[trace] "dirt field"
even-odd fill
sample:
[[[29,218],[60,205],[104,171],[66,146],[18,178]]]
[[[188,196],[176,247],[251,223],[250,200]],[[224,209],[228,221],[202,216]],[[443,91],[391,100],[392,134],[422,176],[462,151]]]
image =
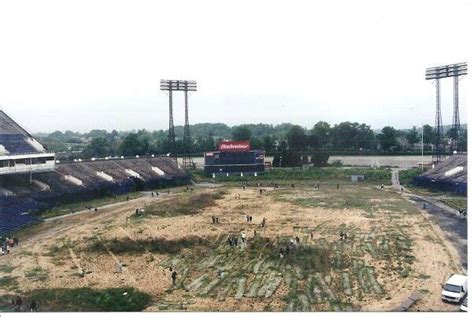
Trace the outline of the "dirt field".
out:
[[[437,226],[432,224],[421,211],[397,193],[363,185],[350,186],[311,188],[265,188],[262,196],[257,188],[246,187],[197,188],[192,192],[182,192],[159,198],[145,197],[90,213],[82,213],[41,224],[21,236],[21,243],[7,256],[0,257],[0,296],[24,293],[39,288],[72,288],[87,287],[98,288],[131,287],[152,295],[153,301],[145,310],[233,311],[390,311],[414,292],[420,292],[424,297],[410,310],[431,311],[456,311],[458,306],[443,303],[440,298],[440,285],[451,274],[460,272],[459,257]],[[177,285],[172,285],[169,266],[178,272]],[[239,238],[238,246],[229,246],[228,236]],[[135,216],[135,208],[145,207],[145,214]],[[347,233],[347,240],[339,240],[339,232]],[[219,217],[219,224],[212,224],[211,216]],[[242,231],[247,235],[245,245],[240,239]],[[246,222],[245,215],[253,216],[253,222]],[[263,228],[259,225],[265,216],[267,225]]]

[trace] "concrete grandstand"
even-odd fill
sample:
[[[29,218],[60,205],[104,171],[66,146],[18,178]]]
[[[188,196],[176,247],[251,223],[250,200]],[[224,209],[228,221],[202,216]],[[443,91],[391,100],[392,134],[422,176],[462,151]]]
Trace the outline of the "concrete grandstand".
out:
[[[466,196],[467,194],[467,177],[468,173],[467,168],[467,155],[455,155],[438,164],[433,168],[414,178],[413,183],[418,186],[440,190],[449,191]]]
[[[109,195],[118,195],[138,190],[151,189],[163,186],[167,186],[189,181],[187,174],[177,166],[173,160],[167,157],[119,158],[115,159],[60,163],[55,163],[54,153],[49,153],[46,148],[29,133],[2,111],[0,111],[0,236],[40,220],[35,216],[38,212],[51,208],[56,205],[93,199]]]

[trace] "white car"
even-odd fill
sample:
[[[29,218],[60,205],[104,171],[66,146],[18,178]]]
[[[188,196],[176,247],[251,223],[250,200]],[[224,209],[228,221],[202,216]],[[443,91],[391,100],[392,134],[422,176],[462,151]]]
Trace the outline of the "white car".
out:
[[[467,300],[467,295],[460,306],[460,311],[466,312],[468,311],[467,308],[468,307]]]
[[[453,274],[446,282],[443,287],[442,295],[442,299],[447,302],[460,303],[464,298],[467,294],[467,276],[457,274]]]

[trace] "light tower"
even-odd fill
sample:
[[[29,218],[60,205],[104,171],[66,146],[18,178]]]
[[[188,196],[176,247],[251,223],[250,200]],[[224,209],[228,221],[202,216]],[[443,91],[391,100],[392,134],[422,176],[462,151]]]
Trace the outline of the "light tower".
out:
[[[176,144],[174,127],[173,116],[173,106],[172,91],[184,91],[185,97],[185,115],[184,134],[183,141],[185,149],[183,160],[183,164],[185,169],[187,169],[193,166],[193,163],[191,155],[191,136],[189,124],[188,101],[188,91],[197,91],[197,86],[196,81],[188,80],[160,80],[160,90],[164,91],[168,91],[169,97],[169,132],[170,154],[175,160],[177,162]]]
[[[436,90],[436,107],[435,128],[436,132],[435,147],[435,152],[433,156],[433,161],[435,164],[439,162],[444,155],[443,132],[441,112],[440,91],[440,79],[449,77],[453,77],[454,83],[453,115],[453,123],[451,139],[452,149],[456,151],[458,141],[460,125],[459,114],[459,105],[458,94],[459,96],[458,88],[459,76],[466,75],[467,73],[467,63],[460,63],[454,64],[429,68],[426,69],[425,80],[435,80]]]

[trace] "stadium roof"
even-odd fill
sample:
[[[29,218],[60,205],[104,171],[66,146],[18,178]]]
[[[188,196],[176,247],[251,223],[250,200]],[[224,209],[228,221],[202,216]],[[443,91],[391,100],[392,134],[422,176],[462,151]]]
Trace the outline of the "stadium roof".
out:
[[[44,146],[40,143],[27,131],[23,128],[4,112],[5,111],[0,110],[0,156],[16,155],[25,154],[44,153],[47,151]]]

